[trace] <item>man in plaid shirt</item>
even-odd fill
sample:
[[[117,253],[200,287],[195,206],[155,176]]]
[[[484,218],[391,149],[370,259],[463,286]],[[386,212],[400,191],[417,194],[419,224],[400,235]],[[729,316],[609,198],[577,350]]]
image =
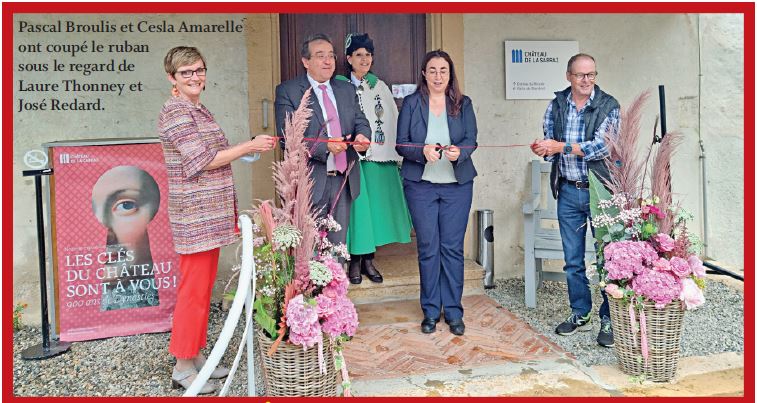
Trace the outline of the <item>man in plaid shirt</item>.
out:
[[[556,92],[556,98],[548,105],[544,118],[544,139],[533,144],[532,151],[552,163],[550,182],[552,193],[557,200],[559,225],[564,255],[565,265],[563,269],[566,273],[571,312],[570,316],[556,328],[556,334],[570,335],[578,331],[590,331],[592,300],[585,265],[584,256],[587,222],[590,218],[588,173],[590,169],[599,178],[609,178],[609,173],[604,161],[609,154],[603,138],[606,132],[614,132],[619,126],[620,115],[618,102],[610,95],[602,91],[595,83],[597,73],[594,57],[581,53],[569,58],[566,76],[571,85],[563,91]],[[598,345],[611,348],[614,344],[607,297],[602,290],[603,302],[599,311],[601,324],[597,339]]]

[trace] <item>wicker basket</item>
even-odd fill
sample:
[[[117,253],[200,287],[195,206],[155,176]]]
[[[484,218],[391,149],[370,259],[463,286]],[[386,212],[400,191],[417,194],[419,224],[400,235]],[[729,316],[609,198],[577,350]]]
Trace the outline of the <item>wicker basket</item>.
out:
[[[645,364],[641,350],[641,332],[632,333],[628,304],[622,300],[609,297],[609,305],[614,331],[615,352],[622,371],[627,374],[635,376],[644,375],[645,379],[657,382],[666,382],[675,377],[678,366],[684,311],[679,301],[668,303],[664,309],[656,309],[653,304],[645,303],[643,307],[646,317],[648,356]],[[637,309],[635,314],[636,328],[640,329],[639,323],[640,313]]]
[[[324,337],[323,346],[324,365],[326,370],[326,374],[320,374],[318,358],[318,349],[317,345],[304,351],[302,347],[285,342],[281,342],[273,356],[269,357],[267,353],[273,341],[258,329],[257,336],[260,347],[259,351],[262,358],[265,377],[266,395],[271,396],[299,396],[303,397],[322,396],[337,396],[337,385],[332,346],[328,337]]]

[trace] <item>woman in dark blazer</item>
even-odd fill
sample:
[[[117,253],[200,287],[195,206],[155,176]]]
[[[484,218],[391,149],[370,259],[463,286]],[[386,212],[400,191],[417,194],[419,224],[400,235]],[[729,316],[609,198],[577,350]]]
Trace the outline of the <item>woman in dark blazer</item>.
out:
[[[433,333],[443,311],[451,332],[456,335],[464,335],[463,308],[461,303],[464,275],[463,244],[472,198],[473,179],[477,174],[470,156],[477,145],[477,124],[471,100],[460,92],[452,60],[446,52],[438,50],[425,54],[417,91],[404,99],[398,122],[396,151],[404,158],[401,170],[404,190],[416,235],[421,285],[420,301],[424,316],[421,326],[422,333]]]

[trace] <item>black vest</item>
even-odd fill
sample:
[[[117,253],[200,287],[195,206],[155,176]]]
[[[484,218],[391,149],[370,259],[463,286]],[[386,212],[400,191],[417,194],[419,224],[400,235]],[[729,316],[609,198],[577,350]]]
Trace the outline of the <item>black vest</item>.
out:
[[[584,114],[584,141],[592,141],[596,130],[614,108],[619,108],[619,104],[615,98],[601,90],[599,86],[595,84],[594,89],[594,97],[591,101],[590,105],[585,107]],[[568,96],[572,89],[569,87],[562,91],[555,92],[556,97],[552,101],[552,118],[554,123],[553,136],[556,141],[564,142],[565,133],[566,119],[568,108]],[[552,162],[552,167],[550,175],[550,184],[553,196],[556,200],[558,192],[558,183],[560,175],[559,170],[559,163],[561,154],[557,154]],[[595,161],[587,161],[587,167],[596,175],[601,179],[607,181],[610,176],[605,160],[599,160]]]

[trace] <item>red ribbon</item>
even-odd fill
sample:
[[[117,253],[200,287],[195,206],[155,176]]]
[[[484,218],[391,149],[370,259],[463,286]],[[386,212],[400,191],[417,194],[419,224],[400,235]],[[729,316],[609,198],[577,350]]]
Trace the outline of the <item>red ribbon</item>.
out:
[[[304,138],[303,141],[307,141],[315,143],[327,143],[331,142],[336,143],[352,145],[357,144],[363,145],[368,144],[383,144],[385,143],[358,141],[331,140],[322,138]],[[508,145],[489,145],[467,146],[462,145],[457,147],[461,149],[492,148],[504,148],[525,147],[529,147],[533,144],[510,144]],[[397,147],[422,148],[426,145],[408,144],[396,144]],[[275,136],[274,139],[285,139],[283,136]],[[445,149],[450,146],[444,146],[440,149]]]

